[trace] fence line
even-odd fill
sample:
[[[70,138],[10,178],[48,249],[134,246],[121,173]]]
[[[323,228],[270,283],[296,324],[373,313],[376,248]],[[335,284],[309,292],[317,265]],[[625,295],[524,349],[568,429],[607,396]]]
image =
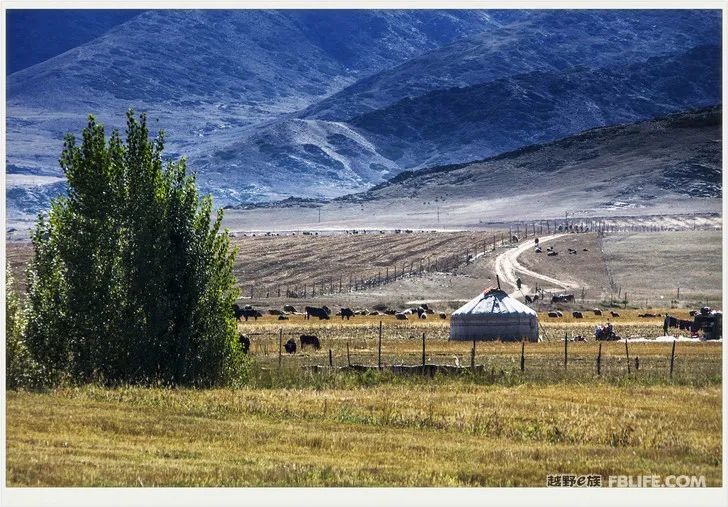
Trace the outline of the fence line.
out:
[[[344,370],[348,369],[357,371],[376,370],[387,370],[404,373],[413,372],[432,374],[436,372],[449,372],[486,371],[487,366],[500,368],[504,366],[514,372],[519,369],[521,373],[576,372],[592,372],[600,377],[604,372],[625,374],[629,377],[646,374],[662,374],[671,379],[676,368],[676,340],[664,344],[672,346],[662,356],[656,354],[641,358],[637,355],[631,361],[627,341],[623,355],[615,352],[609,356],[602,355],[602,341],[594,343],[595,347],[575,354],[570,350],[568,338],[564,340],[564,357],[560,361],[557,355],[550,357],[538,352],[529,352],[538,344],[530,342],[527,348],[525,339],[520,342],[520,354],[515,350],[513,356],[501,353],[490,355],[477,352],[477,342],[473,341],[469,353],[464,350],[464,354],[470,355],[470,364],[459,364],[451,365],[428,362],[426,352],[426,334],[422,332],[422,342],[421,361],[417,361],[417,350],[406,354],[415,358],[412,364],[385,362],[383,352],[386,348],[383,326],[381,320],[379,326],[372,328],[372,338],[378,340],[374,351],[367,348],[367,353],[363,354],[350,347],[349,339],[345,340],[345,356],[340,356],[337,363],[334,347],[329,342],[325,350],[322,343],[320,349],[326,353],[319,357],[323,363],[307,364],[299,365],[303,368]],[[283,337],[292,333],[283,333],[282,328],[277,331],[256,334],[278,338],[277,365],[281,369],[283,360],[282,347]],[[720,371],[721,361],[718,357],[716,361],[700,361],[700,366],[715,366]],[[253,349],[267,356],[268,352],[266,343],[257,343]],[[370,357],[366,364],[353,362],[358,357]],[[334,364],[341,364],[345,360],[346,367],[335,367]],[[402,354],[400,350],[396,356],[401,359]]]

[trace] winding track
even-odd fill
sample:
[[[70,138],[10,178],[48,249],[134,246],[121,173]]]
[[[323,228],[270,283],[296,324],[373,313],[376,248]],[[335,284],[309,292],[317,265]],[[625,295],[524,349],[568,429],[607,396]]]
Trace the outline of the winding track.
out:
[[[533,241],[526,241],[514,248],[508,250],[499,255],[495,261],[495,269],[496,273],[502,282],[506,282],[515,289],[510,296],[519,296],[524,295],[530,292],[530,288],[522,282],[520,292],[517,288],[516,281],[519,273],[530,276],[528,277],[539,279],[566,290],[577,288],[576,285],[541,274],[528,269],[521,265],[518,261],[518,257],[527,250],[534,247]],[[555,234],[539,238],[540,245],[559,238],[566,235],[566,233]]]

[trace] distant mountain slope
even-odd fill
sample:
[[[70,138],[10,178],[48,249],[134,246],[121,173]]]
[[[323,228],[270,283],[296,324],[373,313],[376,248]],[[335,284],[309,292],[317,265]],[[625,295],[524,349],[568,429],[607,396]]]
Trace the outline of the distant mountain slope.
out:
[[[9,76],[8,97],[10,104],[32,105],[40,100],[46,108],[70,104],[92,106],[100,99],[193,107],[217,100],[246,104],[260,108],[281,107],[291,110],[354,81],[358,74],[368,74],[400,62],[455,39],[487,29],[488,15],[477,11],[351,11],[344,15],[336,11],[192,10],[145,11],[93,41],[42,63]]]
[[[358,10],[350,11],[176,10],[150,10],[120,24],[92,41],[7,77],[7,171],[16,174],[60,175],[57,162],[65,132],[79,133],[90,112],[109,128],[123,127],[124,113],[129,107],[148,112],[153,124],[166,130],[170,155],[189,154],[192,163],[214,159],[221,146],[235,144],[239,139],[248,138],[257,129],[338,90],[360,78],[457,39],[499,26],[485,11],[428,11]],[[216,159],[215,175],[244,166],[245,159]],[[246,192],[226,185],[224,176],[218,183],[223,189],[217,196]]]
[[[594,129],[550,143],[526,147],[480,161],[404,172],[396,177],[365,192],[340,198],[341,202],[383,200],[452,204],[458,202],[500,200],[506,195],[516,208],[529,200],[533,206],[545,205],[556,198],[563,207],[572,206],[576,209],[581,205],[593,208],[638,207],[675,196],[720,198],[721,194],[722,170],[721,147],[721,107],[713,107],[638,123]]]
[[[48,59],[100,36],[111,28],[124,22],[143,12],[142,10],[126,9],[8,9],[6,13],[7,73],[8,75]]]
[[[284,198],[291,195],[330,198],[339,196],[343,193],[361,191],[370,187],[372,181],[379,182],[396,174],[401,170],[395,163],[380,155],[373,144],[346,124],[316,120],[289,119],[250,131],[247,136],[214,152],[196,158],[196,167],[205,173],[202,187],[226,202],[252,202],[260,200]],[[226,194],[220,188],[220,181],[225,182],[227,188],[235,189]]]
[[[404,168],[455,162],[496,154],[526,145],[548,141],[593,127],[625,123],[661,116],[673,112],[717,104],[721,99],[721,48],[716,46],[702,46],[678,56],[654,57],[644,62],[623,66],[590,70],[582,68],[556,73],[538,71],[468,87],[434,91],[352,119],[350,123],[380,148],[380,152]]]
[[[224,181],[229,188],[246,189],[245,194],[225,194],[213,184],[208,187],[213,194],[226,202],[255,201],[254,194],[270,199],[294,196],[331,198],[345,193],[361,191],[370,185],[377,184],[403,170],[479,159],[528,145],[554,140],[591,128],[632,122],[719,103],[721,74],[720,49],[716,47],[700,47],[678,56],[654,57],[645,62],[599,69],[576,68],[563,72],[532,72],[468,87],[434,91],[343,122],[290,118],[278,121],[222,144],[214,151],[207,146],[207,155],[195,156],[196,167],[205,173],[206,181]],[[226,167],[225,171],[216,172],[216,168]]]
[[[408,97],[413,98],[433,90],[474,85],[529,72],[561,72],[577,67],[598,68],[646,60],[651,57],[680,53],[699,45],[718,45],[721,37],[721,18],[718,10],[586,10],[578,11],[549,10],[545,11],[519,11],[521,15],[504,26],[450,44],[363,79],[308,108],[302,116],[337,121],[345,121],[372,110],[381,109]]]
[[[720,102],[720,54],[713,46],[721,45],[720,11],[259,11],[146,11],[85,44],[8,77],[7,165],[13,191],[7,193],[9,210],[38,211],[44,198],[62,190],[57,161],[65,132],[79,133],[90,111],[109,128],[121,126],[127,107],[149,112],[152,129],[165,128],[168,156],[187,155],[203,191],[212,193],[218,205],[300,196],[329,198],[363,190],[407,169],[472,160],[531,144],[561,138],[589,128],[639,120]],[[48,177],[26,188],[27,175]]]

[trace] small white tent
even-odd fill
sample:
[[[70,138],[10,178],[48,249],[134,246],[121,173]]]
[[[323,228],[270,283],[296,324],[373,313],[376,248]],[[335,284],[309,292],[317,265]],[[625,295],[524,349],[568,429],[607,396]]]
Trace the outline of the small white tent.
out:
[[[451,314],[450,340],[470,341],[475,340],[494,340],[499,339],[504,341],[525,339],[534,342],[539,340],[538,331],[538,318],[536,312],[499,289],[490,289],[473,299]]]

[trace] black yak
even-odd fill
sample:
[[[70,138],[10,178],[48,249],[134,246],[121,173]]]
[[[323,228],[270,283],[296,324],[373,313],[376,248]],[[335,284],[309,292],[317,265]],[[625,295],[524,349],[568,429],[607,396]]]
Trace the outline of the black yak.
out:
[[[249,352],[251,342],[250,339],[247,335],[240,333],[238,337],[238,340],[240,344],[242,352],[246,354]]]
[[[287,353],[291,354],[295,353],[297,349],[297,345],[295,340],[292,338],[286,342],[284,346]]]
[[[320,342],[317,336],[312,335],[308,335],[302,334],[304,335],[300,335],[301,346],[301,350],[303,350],[305,345],[309,345],[313,346],[316,350],[320,349]]]
[[[305,306],[305,317],[307,320],[312,316],[318,317],[320,321],[321,320],[329,320],[329,316],[331,312],[329,308],[325,306],[321,307],[315,307]]]

